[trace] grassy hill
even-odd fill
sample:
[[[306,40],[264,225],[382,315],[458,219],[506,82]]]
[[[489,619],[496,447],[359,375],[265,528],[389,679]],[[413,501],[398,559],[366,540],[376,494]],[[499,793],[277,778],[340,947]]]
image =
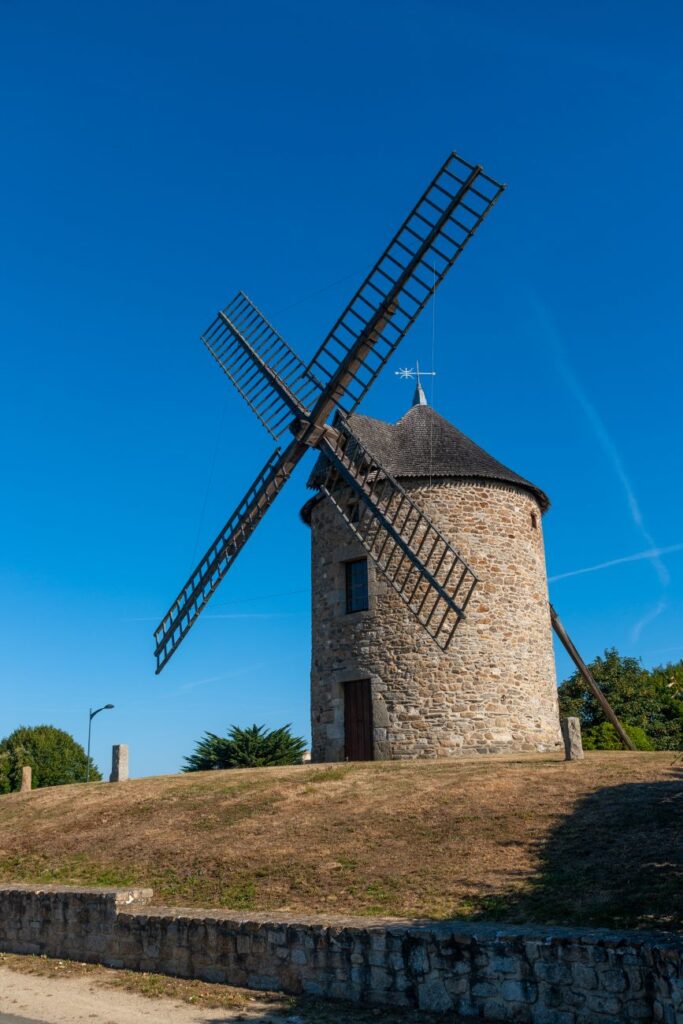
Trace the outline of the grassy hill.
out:
[[[144,779],[117,785],[68,786],[0,797],[0,880],[102,885],[129,884],[152,885],[157,901],[176,905],[439,918],[453,916],[633,927],[681,928],[683,919],[683,765],[673,753],[618,753],[590,753],[583,762],[566,763],[555,755],[428,762],[392,762],[214,772]]]

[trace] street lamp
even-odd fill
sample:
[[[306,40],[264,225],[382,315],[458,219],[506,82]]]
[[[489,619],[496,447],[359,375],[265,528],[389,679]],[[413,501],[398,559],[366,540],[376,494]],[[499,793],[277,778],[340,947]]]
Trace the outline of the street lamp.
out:
[[[107,704],[93,711],[92,707],[89,710],[89,717],[88,740],[87,751],[86,774],[86,783],[89,783],[90,771],[90,758],[91,736],[92,719],[99,713],[104,710],[113,709],[115,705],[111,704]]]

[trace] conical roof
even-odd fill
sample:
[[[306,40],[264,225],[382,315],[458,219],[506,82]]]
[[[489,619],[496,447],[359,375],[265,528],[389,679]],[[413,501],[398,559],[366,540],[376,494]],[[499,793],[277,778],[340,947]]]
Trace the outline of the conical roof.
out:
[[[393,424],[359,414],[353,414],[348,417],[349,427],[367,449],[391,475],[398,479],[421,477],[470,479],[511,483],[528,490],[537,500],[543,512],[549,507],[549,499],[542,490],[501,463],[426,404],[414,404],[397,423]],[[321,458],[314,468],[307,485],[314,489],[319,486],[324,466]]]

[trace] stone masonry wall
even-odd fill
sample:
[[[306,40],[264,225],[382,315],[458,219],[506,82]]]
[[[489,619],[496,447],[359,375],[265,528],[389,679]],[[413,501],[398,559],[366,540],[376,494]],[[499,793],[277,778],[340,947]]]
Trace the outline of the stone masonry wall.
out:
[[[282,914],[254,914],[247,918],[230,911],[187,910],[150,906],[151,890],[79,890],[67,887],[8,886],[0,891],[0,951],[46,955],[249,987],[343,999],[365,1004],[413,1007],[487,1021],[514,1021],[523,1024],[679,1024],[683,1019],[683,939],[679,936],[535,927],[311,917],[295,918]]]
[[[515,485],[453,480],[402,480],[402,484],[419,507],[428,514],[480,577],[467,609],[467,617],[457,627],[447,652],[440,650],[369,559],[369,611],[345,613],[344,563],[366,553],[328,500],[320,500],[311,512],[313,637],[312,646],[311,697],[314,762],[344,760],[344,683],[358,679],[371,679],[375,759],[391,759],[559,749],[561,742],[540,506],[529,492]]]

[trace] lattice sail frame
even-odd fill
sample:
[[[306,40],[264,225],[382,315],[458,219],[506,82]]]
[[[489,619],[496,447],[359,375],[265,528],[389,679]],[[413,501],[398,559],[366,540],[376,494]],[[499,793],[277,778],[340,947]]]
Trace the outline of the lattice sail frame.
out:
[[[478,579],[471,567],[395,479],[391,476],[353,434],[342,416],[335,421],[336,433],[322,442],[320,449],[330,467],[320,487],[377,566],[439,647],[447,649],[457,625],[464,615]],[[349,513],[349,491],[360,499],[357,517]]]
[[[241,550],[290,476],[296,462],[291,461],[291,446],[283,455],[280,449],[275,450],[186,583],[155,631],[155,655],[157,659],[157,674],[163,668],[194,623]]]
[[[292,415],[305,415],[322,389],[322,385],[314,379],[304,363],[245,294],[240,291],[218,315],[200,338],[255,414],[276,441],[291,425]]]
[[[201,339],[257,417],[275,439],[291,428],[295,438],[283,454],[277,449],[188,580],[155,631],[157,674],[174,653],[308,448],[319,448],[330,462],[336,475],[360,494],[364,510],[360,523],[351,523],[343,509],[339,509],[372,558],[437,643],[447,648],[477,581],[472,570],[400,487],[354,437],[342,417],[340,430],[325,426],[331,412],[353,412],[429,299],[505,189],[480,168],[451,153],[307,366],[242,291],[219,313]],[[331,477],[327,494],[336,503]]]
[[[327,387],[335,387],[340,368],[351,368],[350,379],[335,388],[335,403],[346,415],[354,411],[425,305],[506,188],[487,175],[480,166],[468,163],[456,154],[451,154],[397,232],[309,363],[308,372]],[[359,338],[367,343],[361,364],[354,368]]]

